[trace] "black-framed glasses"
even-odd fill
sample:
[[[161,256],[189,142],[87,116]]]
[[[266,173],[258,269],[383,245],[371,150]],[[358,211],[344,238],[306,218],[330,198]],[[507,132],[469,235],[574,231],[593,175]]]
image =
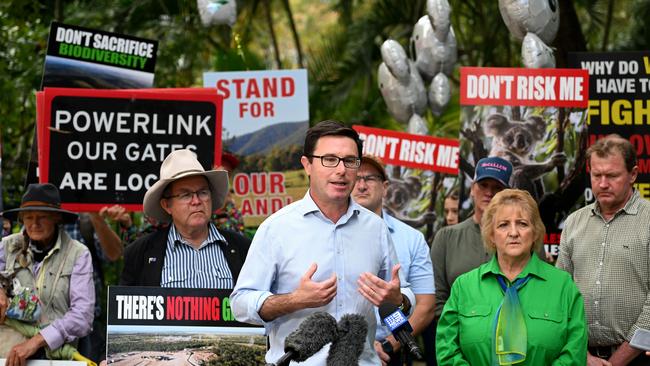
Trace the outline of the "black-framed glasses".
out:
[[[210,199],[211,193],[209,189],[203,189],[196,191],[188,191],[177,194],[164,197],[166,199],[177,198],[179,202],[184,203],[189,203],[192,199],[195,194],[198,198],[198,199],[202,201],[206,201]]]
[[[369,175],[357,175],[356,180],[356,181],[360,181],[363,180],[366,184],[371,183],[379,183],[383,181],[383,177],[381,175],[371,174]]]
[[[333,155],[327,155],[321,156],[315,155],[311,155],[310,158],[320,158],[321,164],[325,167],[333,168],[338,166],[342,160],[344,165],[347,168],[355,169],[359,168],[361,163],[361,159],[357,157],[343,157],[343,158]]]

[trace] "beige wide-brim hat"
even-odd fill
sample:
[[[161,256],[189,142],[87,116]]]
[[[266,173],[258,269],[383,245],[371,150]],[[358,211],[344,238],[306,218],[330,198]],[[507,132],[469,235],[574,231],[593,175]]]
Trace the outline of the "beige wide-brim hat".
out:
[[[174,151],[167,156],[163,162],[160,169],[160,178],[145,194],[143,202],[143,210],[146,215],[163,222],[169,222],[172,218],[161,206],[160,202],[164,190],[170,183],[183,178],[194,176],[204,176],[208,181],[210,186],[212,201],[212,211],[223,206],[228,190],[228,173],[224,170],[215,170],[205,171],[203,167],[197,159],[196,154],[190,150],[186,149]]]

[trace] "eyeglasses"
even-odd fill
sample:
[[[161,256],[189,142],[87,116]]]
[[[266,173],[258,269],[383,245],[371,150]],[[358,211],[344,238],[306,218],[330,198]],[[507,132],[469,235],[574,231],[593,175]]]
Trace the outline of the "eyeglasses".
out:
[[[378,183],[383,181],[383,177],[379,175],[372,174],[370,175],[364,175],[366,176],[357,175],[356,180],[356,181],[360,181],[363,180],[366,184],[371,183]]]
[[[206,189],[195,191],[190,191],[184,192],[174,195],[163,197],[167,199],[177,198],[179,202],[184,203],[189,203],[192,199],[195,194],[198,198],[198,199],[202,201],[206,201],[210,199],[211,194],[210,190]]]
[[[346,168],[357,169],[361,163],[361,159],[356,157],[346,157],[342,158],[337,156],[331,155],[319,156],[315,155],[311,155],[310,158],[320,158],[321,164],[325,167],[333,168],[338,166],[341,160]]]

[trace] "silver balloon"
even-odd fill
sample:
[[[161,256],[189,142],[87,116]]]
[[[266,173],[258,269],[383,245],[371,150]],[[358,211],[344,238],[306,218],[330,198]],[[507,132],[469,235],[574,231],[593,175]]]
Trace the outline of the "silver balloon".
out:
[[[401,45],[396,40],[389,39],[384,42],[380,48],[382,59],[390,70],[393,76],[404,83],[408,83],[410,78],[409,60],[405,51]]]
[[[232,26],[236,21],[237,16],[236,1],[234,0],[197,0],[197,5],[202,23],[205,26],[217,24],[225,24]]]
[[[428,97],[429,105],[432,112],[435,116],[440,116],[446,107],[449,102],[451,98],[451,86],[448,77],[443,73],[438,73],[434,78],[429,88]]]
[[[450,18],[451,8],[447,0],[427,0],[426,6],[428,15],[430,17],[434,33],[436,37],[439,41],[444,42],[447,38],[450,26]]]
[[[423,82],[413,62],[407,58],[405,51],[399,43],[393,40],[386,40],[381,47],[381,52],[383,60],[378,69],[378,85],[389,112],[396,120],[402,123],[407,123],[413,114],[417,114],[421,115],[425,112],[427,105],[427,101],[426,90]]]
[[[413,114],[409,120],[407,128],[407,133],[419,135],[428,135],[428,129],[424,120],[419,114]]]
[[[553,50],[549,47],[538,37],[533,33],[527,33],[522,44],[522,60],[525,67],[530,68],[555,68],[555,60]]]
[[[425,80],[429,82],[438,72],[443,72],[448,75],[451,75],[457,59],[457,48],[455,36],[452,25],[450,27],[445,42],[442,42],[435,36],[432,24],[428,16],[422,16],[414,26],[411,41],[415,56],[415,64]]]
[[[555,38],[559,25],[559,8],[557,0],[499,0],[499,10],[506,25],[510,31],[517,39],[522,40],[526,33],[530,32],[535,34],[547,44],[551,44]]]

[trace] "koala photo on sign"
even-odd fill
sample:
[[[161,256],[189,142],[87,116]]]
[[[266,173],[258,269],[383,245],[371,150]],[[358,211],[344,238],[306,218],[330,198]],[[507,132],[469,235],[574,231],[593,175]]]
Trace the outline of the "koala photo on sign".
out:
[[[500,106],[463,106],[461,113],[461,139],[460,143],[461,217],[468,217],[472,207],[469,192],[474,174],[475,163],[481,158],[489,156],[497,156],[509,161],[513,167],[513,172],[509,183],[511,187],[528,191],[537,202],[548,233],[562,232],[563,220],[567,214],[584,203],[583,193],[586,181],[584,152],[587,142],[585,111],[567,108],[548,107]],[[558,244],[545,242],[548,252],[553,253],[553,246]]]

